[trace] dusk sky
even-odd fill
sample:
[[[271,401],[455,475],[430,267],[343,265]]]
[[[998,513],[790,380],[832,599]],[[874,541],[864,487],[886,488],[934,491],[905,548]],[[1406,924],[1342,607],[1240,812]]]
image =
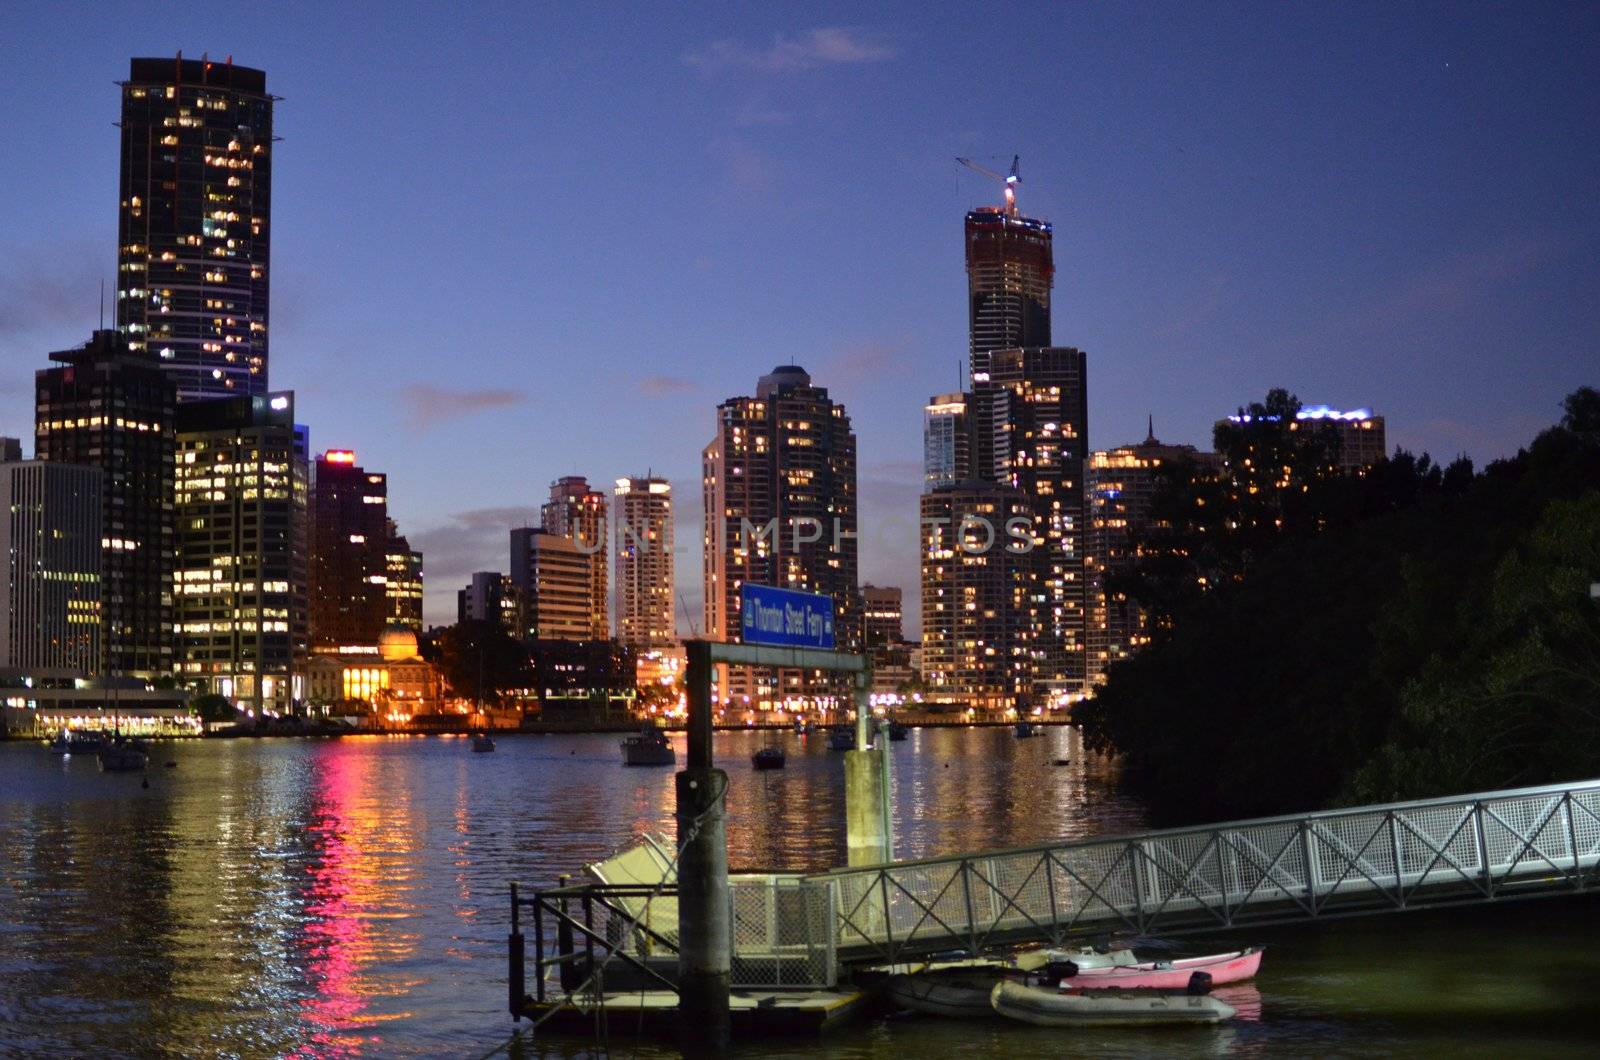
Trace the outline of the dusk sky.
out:
[[[690,615],[700,622],[700,450],[712,436],[715,406],[779,363],[798,362],[850,409],[859,439],[863,580],[902,586],[915,615],[922,403],[960,385],[967,349],[961,218],[969,207],[998,201],[997,188],[953,162],[964,154],[1001,169],[1022,155],[1022,211],[1055,223],[1054,341],[1088,351],[1090,442],[1099,448],[1143,439],[1149,413],[1162,440],[1208,445],[1212,421],[1277,385],[1311,403],[1370,407],[1387,418],[1390,445],[1483,461],[1508,454],[1559,417],[1560,398],[1581,384],[1600,384],[1600,5],[972,5],[793,6],[596,4],[536,6],[58,5],[8,8],[0,83],[5,112],[0,182],[0,433],[32,440],[32,374],[48,351],[82,343],[96,324],[99,281],[114,291],[119,90],[131,56],[208,55],[263,69],[277,96],[269,383],[295,392],[315,450],[351,446],[367,468],[389,473],[391,513],[426,558],[429,623],[454,621],[454,593],[473,570],[507,569],[506,527],[533,520],[553,478],[582,473],[597,485],[652,469],[675,483],[679,587]]]

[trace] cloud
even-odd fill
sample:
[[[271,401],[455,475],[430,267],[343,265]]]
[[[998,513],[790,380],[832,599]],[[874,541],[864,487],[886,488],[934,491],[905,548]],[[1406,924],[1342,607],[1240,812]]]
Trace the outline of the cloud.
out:
[[[508,389],[457,390],[425,384],[413,384],[399,388],[400,399],[412,424],[419,430],[426,430],[442,422],[483,411],[513,406],[525,402],[528,396],[520,391]]]
[[[707,73],[729,70],[744,70],[765,74],[793,73],[828,65],[858,64],[888,60],[895,56],[894,49],[878,40],[849,27],[822,27],[793,36],[776,34],[770,46],[762,47],[726,39],[718,40],[684,54],[684,62]]]
[[[812,373],[817,385],[840,391],[855,390],[891,379],[900,379],[912,367],[907,357],[911,343],[903,340],[898,342],[864,341],[847,346],[824,358],[817,370]]]
[[[660,397],[689,392],[696,390],[696,384],[690,380],[679,377],[662,375],[654,375],[643,378],[638,384],[639,391],[647,396]]]
[[[508,506],[472,509],[454,513],[447,523],[407,534],[408,543],[424,553],[426,619],[431,623],[449,623],[455,620],[455,592],[469,580],[472,573],[485,570],[507,571],[509,562],[509,530],[514,527],[539,524],[539,513],[535,507]]]

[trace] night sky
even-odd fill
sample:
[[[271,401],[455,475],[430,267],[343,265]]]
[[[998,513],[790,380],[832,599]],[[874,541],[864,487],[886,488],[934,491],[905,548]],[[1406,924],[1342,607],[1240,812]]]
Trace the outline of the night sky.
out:
[[[0,433],[32,437],[31,375],[49,351],[84,342],[96,323],[99,281],[114,289],[119,81],[132,55],[226,58],[264,69],[276,95],[270,385],[295,391],[315,449],[354,447],[367,468],[390,474],[391,513],[426,556],[429,622],[454,620],[454,592],[474,569],[506,569],[506,526],[533,519],[552,479],[575,472],[598,484],[651,469],[672,479],[678,496],[679,589],[700,621],[699,460],[720,399],[752,392],[757,375],[794,360],[848,405],[860,440],[863,580],[903,585],[915,613],[921,405],[931,393],[957,389],[966,356],[962,213],[998,199],[996,189],[952,160],[966,154],[1002,170],[1020,152],[1023,212],[1055,222],[1054,340],[1089,351],[1090,442],[1098,448],[1142,439],[1149,413],[1162,440],[1208,445],[1211,421],[1278,385],[1310,403],[1368,406],[1387,417],[1390,445],[1483,461],[1508,454],[1558,417],[1561,396],[1600,377],[1600,7],[1593,4],[1007,5],[936,18],[925,3],[870,8],[854,3],[763,13],[741,6],[586,4],[453,7],[241,5],[8,7],[0,63]]]

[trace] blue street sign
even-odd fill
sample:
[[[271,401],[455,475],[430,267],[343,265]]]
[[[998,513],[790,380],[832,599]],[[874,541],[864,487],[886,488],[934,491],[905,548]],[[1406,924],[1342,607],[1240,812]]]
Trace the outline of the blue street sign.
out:
[[[741,641],[750,644],[832,650],[835,646],[833,602],[829,596],[745,583],[741,588]]]

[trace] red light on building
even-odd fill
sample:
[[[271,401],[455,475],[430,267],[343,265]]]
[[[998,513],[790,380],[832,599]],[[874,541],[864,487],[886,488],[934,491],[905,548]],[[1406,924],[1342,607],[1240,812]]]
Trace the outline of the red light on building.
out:
[[[356,458],[354,451],[350,450],[327,450],[322,457],[326,463],[354,465]]]

